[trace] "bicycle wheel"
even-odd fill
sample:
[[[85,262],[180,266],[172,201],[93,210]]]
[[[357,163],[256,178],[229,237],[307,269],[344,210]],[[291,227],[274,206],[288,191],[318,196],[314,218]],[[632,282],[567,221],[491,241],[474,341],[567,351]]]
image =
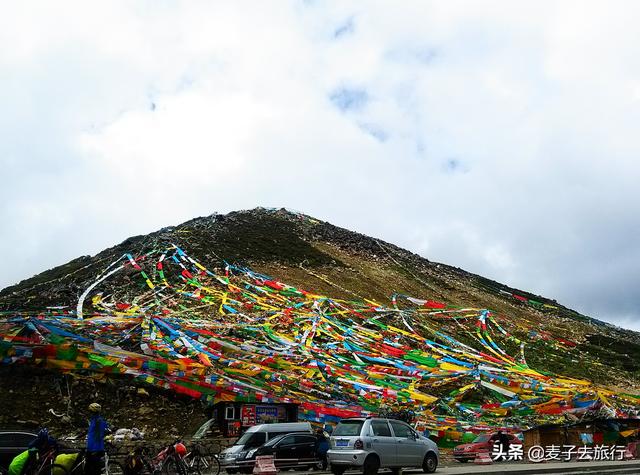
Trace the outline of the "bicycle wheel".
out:
[[[109,460],[109,461],[106,467],[106,475],[123,475],[125,471],[123,466],[120,462],[112,460]]]
[[[183,460],[187,468],[187,472],[191,475],[195,474],[196,475],[200,475],[201,473],[200,468],[201,464],[200,459],[200,453],[189,453]]]
[[[164,462],[163,469],[163,473],[166,475],[187,475],[188,470],[185,464],[182,460],[171,457]]]
[[[218,458],[214,455],[198,455],[193,459],[193,463],[190,468],[193,472],[203,475],[219,475],[220,469],[220,464]]]
[[[206,472],[202,472],[208,475],[219,475],[221,468],[220,462],[218,456],[213,454],[211,455],[204,455],[202,460],[206,462]]]

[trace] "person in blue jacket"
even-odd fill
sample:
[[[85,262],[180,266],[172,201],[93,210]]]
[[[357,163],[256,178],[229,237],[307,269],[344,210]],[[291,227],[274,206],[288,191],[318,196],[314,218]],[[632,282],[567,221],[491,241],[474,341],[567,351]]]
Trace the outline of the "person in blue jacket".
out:
[[[323,430],[319,428],[316,432],[315,453],[320,462],[320,467],[322,470],[326,470],[328,466],[327,452],[329,449],[329,440],[326,434]]]
[[[102,470],[105,447],[104,441],[105,435],[109,430],[109,425],[101,415],[102,408],[99,404],[94,402],[89,405],[89,409],[90,415],[86,449],[85,475],[100,475]]]

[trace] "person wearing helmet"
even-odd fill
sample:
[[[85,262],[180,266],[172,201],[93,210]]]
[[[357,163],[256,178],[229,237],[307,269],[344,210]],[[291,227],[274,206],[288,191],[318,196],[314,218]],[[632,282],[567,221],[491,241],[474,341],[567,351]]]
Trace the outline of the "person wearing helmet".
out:
[[[185,457],[187,454],[187,449],[185,445],[181,442],[180,441],[175,444],[174,445],[174,449],[177,455],[181,458]]]
[[[100,475],[103,463],[103,458],[105,450],[104,443],[105,432],[109,431],[109,427],[107,423],[101,415],[102,407],[96,402],[90,404],[88,409],[90,414],[86,450],[85,475]]]
[[[51,436],[46,428],[41,428],[35,439],[28,445],[28,449],[14,457],[8,468],[8,475],[21,475],[30,471],[33,466],[37,463],[38,459],[50,450],[57,450],[58,446],[56,440]]]

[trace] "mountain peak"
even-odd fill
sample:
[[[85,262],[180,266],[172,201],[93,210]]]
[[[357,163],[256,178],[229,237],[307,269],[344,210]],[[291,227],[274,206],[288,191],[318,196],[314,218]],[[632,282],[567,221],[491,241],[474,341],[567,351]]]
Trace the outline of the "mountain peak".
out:
[[[178,361],[190,375],[178,389],[208,400],[236,394],[286,400],[317,406],[316,414],[333,404],[370,414],[381,400],[414,405],[431,425],[442,408],[469,424],[467,406],[484,421],[507,415],[526,423],[528,414],[545,415],[548,407],[604,409],[622,414],[634,409],[634,395],[618,396],[615,404],[603,404],[599,397],[611,383],[636,388],[640,357],[640,335],[592,320],[549,299],[512,288],[444,264],[435,263],[393,245],[287,209],[257,208],[196,218],[146,235],[132,237],[91,257],[84,256],[0,291],[0,305],[10,319],[0,323],[23,341],[68,347],[94,371],[117,367],[126,373],[139,374],[140,366]],[[171,370],[141,372],[164,388],[178,383]],[[311,384],[312,379],[323,380],[324,390]],[[264,388],[266,375],[277,383]],[[246,392],[246,387],[261,388],[257,393]],[[24,350],[10,341],[18,355]]]

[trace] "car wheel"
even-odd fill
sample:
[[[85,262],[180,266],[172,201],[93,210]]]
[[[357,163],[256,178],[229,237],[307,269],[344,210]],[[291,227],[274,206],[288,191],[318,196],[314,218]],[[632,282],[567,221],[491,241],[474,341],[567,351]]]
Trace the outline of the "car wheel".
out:
[[[433,473],[436,471],[438,463],[437,457],[432,453],[427,453],[423,461],[422,468],[424,473]]]
[[[334,466],[332,466],[331,469],[332,474],[335,475],[343,475],[346,469],[346,467]]]
[[[401,475],[402,471],[402,469],[400,468],[392,468],[391,470],[391,474],[394,475]]]
[[[363,466],[363,475],[376,475],[380,467],[380,463],[379,458],[375,455],[369,455],[365,460]]]

